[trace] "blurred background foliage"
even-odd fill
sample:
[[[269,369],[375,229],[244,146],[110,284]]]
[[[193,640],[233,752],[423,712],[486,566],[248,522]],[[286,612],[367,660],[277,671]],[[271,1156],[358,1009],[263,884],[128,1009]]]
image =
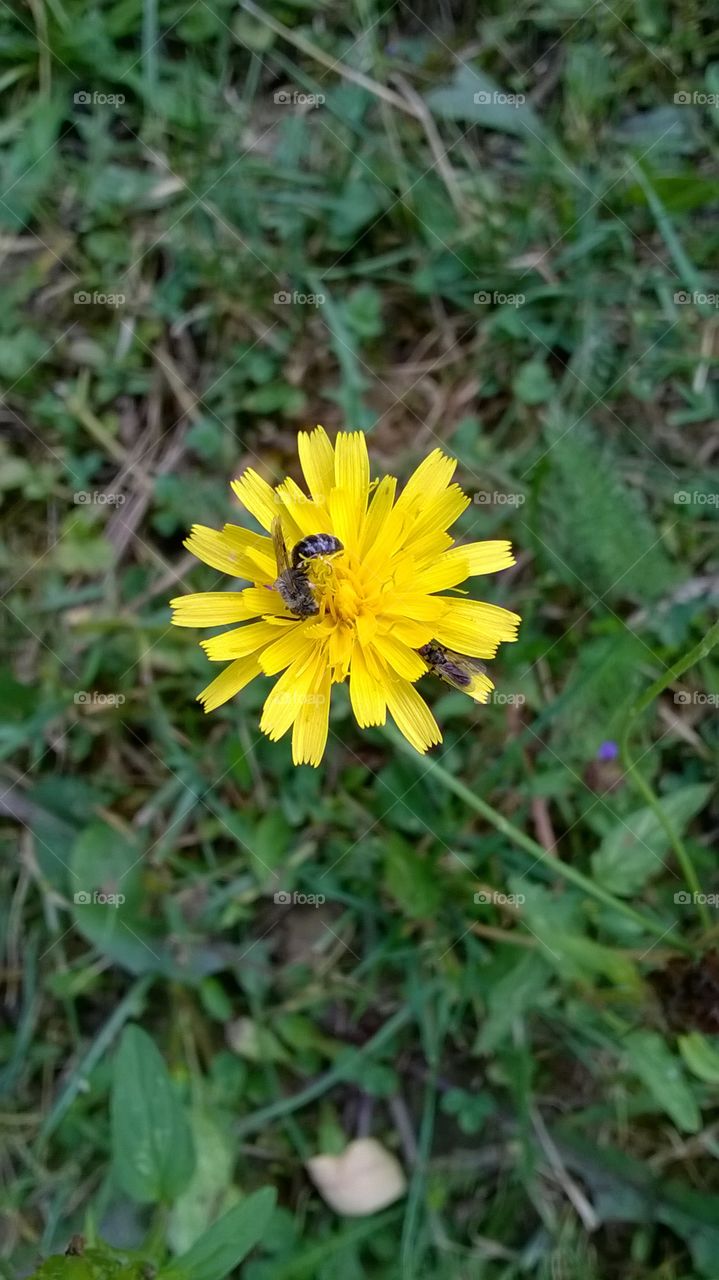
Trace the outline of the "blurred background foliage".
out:
[[[0,1247],[6,1276],[23,1276],[80,1230],[153,1257],[184,1255],[231,1206],[270,1184],[279,1197],[266,1236],[240,1268],[247,1280],[343,1277],[715,1280],[719,1253],[717,904],[691,898],[719,891],[715,854],[719,676],[709,646],[696,650],[717,612],[718,32],[706,0],[539,0],[485,5],[226,0],[14,0],[0,5],[0,386],[2,895],[4,1005],[0,1036]],[[459,459],[459,478],[474,500],[459,526],[460,537],[511,537],[519,563],[481,592],[523,614],[522,636],[492,667],[500,696],[484,709],[424,681],[446,735],[432,762],[402,752],[389,731],[358,732],[339,689],[324,768],[293,770],[288,746],[259,736],[260,684],[209,718],[194,701],[209,668],[191,633],[169,629],[168,596],[223,584],[181,550],[189,524],[242,520],[228,484],[248,464],[273,481],[296,470],[296,431],[313,423],[367,430],[375,468],[403,477],[438,441]],[[109,1095],[125,1024],[141,1025],[164,1060],[190,1153],[169,1182],[140,1192],[123,1167],[122,1125],[112,1127]],[[376,1218],[338,1219],[309,1184],[302,1161],[370,1133],[401,1157],[408,1195]],[[74,899],[122,890],[118,909]],[[325,897],[320,907],[274,901],[294,892]],[[656,697],[630,722],[630,707],[655,681]],[[611,746],[629,729],[628,756]]]

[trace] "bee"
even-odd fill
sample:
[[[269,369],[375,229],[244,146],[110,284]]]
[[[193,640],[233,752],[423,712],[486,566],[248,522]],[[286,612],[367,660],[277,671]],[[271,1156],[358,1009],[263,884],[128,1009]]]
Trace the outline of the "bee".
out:
[[[477,659],[452,650],[435,640],[432,640],[418,650],[419,656],[423,658],[432,673],[454,688],[466,693],[471,688],[477,675],[483,675],[487,672],[484,664]]]
[[[321,533],[307,536],[294,545],[290,558],[284,539],[280,518],[276,517],[272,524],[272,535],[278,574],[274,584],[287,608],[301,620],[315,615],[320,611],[308,575],[309,562],[315,558],[335,554],[343,550],[343,544],[334,535]]]
[[[292,548],[292,565],[295,569],[304,561],[318,557],[335,555],[345,549],[342,543],[335,535],[319,533],[304,537]]]

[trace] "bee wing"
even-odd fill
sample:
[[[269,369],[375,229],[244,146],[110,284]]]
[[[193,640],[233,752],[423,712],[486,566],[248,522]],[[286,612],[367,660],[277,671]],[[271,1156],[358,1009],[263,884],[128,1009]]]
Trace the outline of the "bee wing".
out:
[[[446,659],[461,669],[473,674],[486,674],[487,669],[485,664],[480,660],[472,656],[464,654],[449,648],[445,648],[444,652]]]
[[[440,675],[448,684],[462,692],[467,693],[472,685],[474,677],[486,674],[486,666],[478,659],[446,648],[444,655],[445,661],[441,664]]]
[[[445,679],[454,687],[481,703],[486,702],[493,687],[491,680],[487,677],[485,664],[476,658],[466,655],[459,654],[451,656],[459,660],[451,663],[464,682],[456,681],[452,678],[452,673],[445,674]]]
[[[277,565],[278,577],[290,568],[290,563],[286,546],[282,530],[281,519],[277,515],[272,522],[272,536],[274,551]]]
[[[465,678],[464,684],[455,676],[450,667],[443,666],[437,673],[444,682],[460,692],[467,694],[468,682]]]
[[[486,665],[480,660],[473,657],[465,656],[463,660],[466,666],[468,666],[474,674],[486,675],[487,671]]]

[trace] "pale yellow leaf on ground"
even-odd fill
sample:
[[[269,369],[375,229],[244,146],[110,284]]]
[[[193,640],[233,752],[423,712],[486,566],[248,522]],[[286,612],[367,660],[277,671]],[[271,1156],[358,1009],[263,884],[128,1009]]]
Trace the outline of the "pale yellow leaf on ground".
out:
[[[406,1192],[406,1178],[398,1160],[374,1138],[361,1138],[351,1142],[341,1155],[318,1155],[307,1160],[308,1173],[326,1203],[336,1212],[344,1216],[364,1216],[378,1211],[393,1203]]]

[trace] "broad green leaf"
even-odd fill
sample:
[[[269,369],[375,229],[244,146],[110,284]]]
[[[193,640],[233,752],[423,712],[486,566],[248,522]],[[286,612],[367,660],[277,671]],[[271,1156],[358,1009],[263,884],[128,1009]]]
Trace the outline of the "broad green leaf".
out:
[[[641,984],[637,968],[632,961],[612,948],[580,935],[550,934],[545,941],[545,945],[552,954],[559,972],[565,975],[572,974],[579,980],[586,980],[598,976],[606,977],[616,988],[639,988]]]
[[[248,1017],[242,1016],[227,1025],[226,1034],[228,1043],[234,1052],[239,1056],[252,1062],[288,1062],[288,1054],[271,1028]]]
[[[672,1053],[662,1036],[653,1030],[640,1029],[629,1033],[624,1039],[626,1060],[631,1070],[643,1084],[661,1108],[682,1132],[695,1133],[700,1129],[701,1117],[698,1105],[684,1075],[680,1062]]]
[[[719,1048],[699,1032],[692,1032],[678,1037],[678,1047],[685,1063],[691,1072],[702,1081],[712,1084],[719,1084]]]
[[[229,1208],[240,1193],[231,1185],[234,1154],[231,1132],[227,1124],[221,1126],[215,1117],[198,1110],[192,1117],[192,1130],[196,1159],[195,1169],[188,1185],[174,1204],[169,1220],[167,1234],[169,1243],[176,1254],[189,1249],[207,1229],[213,1217]]]
[[[328,224],[330,233],[336,240],[343,243],[354,239],[367,224],[373,222],[381,213],[388,203],[388,193],[379,184],[368,179],[366,175],[358,175],[353,182],[349,183],[341,195],[335,200]]]
[[[515,94],[504,90],[487,74],[462,63],[457,69],[451,82],[447,85],[431,90],[424,98],[435,116],[441,119],[457,119],[478,124],[486,128],[514,134],[542,133],[541,122],[521,94]]]
[[[241,402],[241,407],[250,412],[259,414],[279,412],[293,416],[300,414],[304,409],[306,402],[305,394],[301,389],[293,387],[285,382],[279,380],[248,393]]]
[[[486,1054],[493,1052],[509,1033],[515,1019],[523,1016],[527,1010],[535,1007],[549,987],[550,970],[541,955],[533,953],[522,956],[509,972],[503,976],[487,994],[487,1016],[482,1025],[474,1046],[474,1052]]]
[[[441,897],[441,890],[435,869],[426,857],[422,857],[399,834],[393,833],[387,840],[385,848],[385,881],[388,891],[409,918],[429,919],[438,907]]]
[[[141,913],[142,847],[106,823],[95,822],[84,830],[73,847],[70,862],[70,888],[73,898],[73,914],[77,930],[102,953],[133,973],[171,970],[165,942],[151,932]]]
[[[630,896],[641,890],[652,875],[666,870],[664,861],[670,846],[669,836],[654,811],[648,807],[636,811],[617,823],[605,838],[591,859],[594,878],[614,894]],[[692,784],[679,789],[659,801],[663,813],[677,834],[681,834],[695,814],[701,810],[711,790],[709,784]],[[677,891],[681,889],[681,882],[676,880]]]
[[[292,838],[292,831],[283,813],[279,808],[275,808],[261,817],[252,831],[251,841],[246,844],[257,880],[264,885],[273,881],[277,882],[275,867],[286,864],[288,852]]]
[[[670,559],[644,497],[625,482],[615,448],[585,423],[580,434],[572,430],[566,414],[557,412],[546,416],[544,434],[547,449],[546,464],[538,492],[539,505],[538,556],[573,590],[592,591],[611,600],[637,598],[648,602],[667,592],[680,577],[680,570]],[[574,370],[599,396],[613,373],[611,365],[602,382],[594,369]]]
[[[71,864],[71,889],[76,906],[77,925],[82,929],[83,921],[91,918],[91,913],[99,909],[104,917],[114,899],[122,898],[118,906],[125,906],[132,911],[137,908],[140,895],[141,862],[143,850],[135,841],[124,835],[114,827],[104,822],[94,822],[80,834],[72,851]],[[110,902],[104,902],[103,898],[109,898]]]
[[[171,1202],[185,1189],[193,1173],[195,1158],[190,1127],[177,1097],[165,1063],[151,1038],[139,1027],[130,1025],[125,1028],[114,1063],[111,1099],[111,1131],[114,1166],[118,1181],[127,1194],[141,1203]]]
[[[375,337],[382,333],[383,328],[382,315],[382,296],[375,287],[368,284],[359,286],[349,296],[344,304],[346,323],[358,338],[363,339]]]
[[[528,405],[533,405],[545,402],[551,398],[555,392],[555,385],[543,359],[535,357],[521,365],[513,379],[512,386],[514,393],[521,402]]]
[[[189,1251],[181,1256],[168,1268],[159,1273],[158,1280],[209,1280],[222,1280],[240,1263],[262,1238],[265,1233],[275,1206],[276,1193],[273,1188],[263,1188],[248,1197],[221,1217],[199,1238]]]
[[[534,937],[543,945],[542,958],[554,966],[561,977],[587,982],[595,981],[597,977],[604,977],[617,986],[627,989],[636,988],[641,984],[636,966],[631,960],[614,949],[585,936],[582,931],[582,918],[577,909],[578,901],[574,894],[565,893],[557,898],[540,886],[531,884],[526,877],[513,877],[510,882],[519,902],[520,918],[526,922]]]
[[[446,1114],[456,1116],[457,1122],[463,1133],[470,1134],[476,1133],[483,1127],[485,1120],[495,1112],[496,1107],[491,1094],[486,1091],[479,1091],[475,1093],[457,1087],[449,1089],[443,1097],[441,1103],[441,1110]]]

